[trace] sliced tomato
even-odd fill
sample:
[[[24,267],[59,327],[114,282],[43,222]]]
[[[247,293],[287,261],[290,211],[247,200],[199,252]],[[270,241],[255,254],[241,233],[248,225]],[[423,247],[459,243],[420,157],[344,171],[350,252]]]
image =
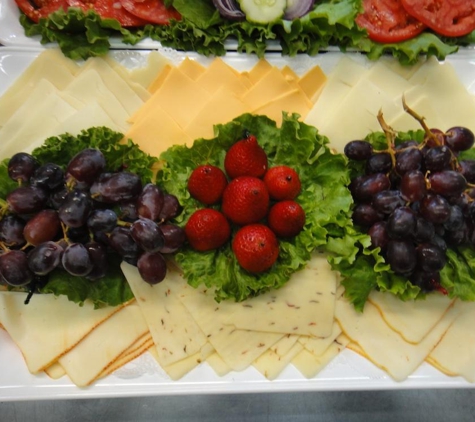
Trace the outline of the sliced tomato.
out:
[[[162,0],[120,0],[121,5],[130,13],[140,18],[147,20],[152,23],[163,25],[165,25],[169,23],[171,19],[180,20],[182,16],[172,7],[167,8]]]
[[[38,24],[40,18],[46,18],[50,14],[62,8],[66,11],[68,7],[68,3],[67,0],[47,0],[37,1],[34,3],[32,3],[28,0],[15,0],[16,3],[20,10],[30,19],[34,22]]]
[[[459,37],[470,33],[475,30],[475,0],[401,0],[402,5],[407,12],[422,22],[437,33],[445,36],[454,37]]]
[[[407,13],[401,3],[401,0],[363,0],[363,13],[357,16],[355,20],[358,26],[367,30],[369,38],[374,41],[382,43],[394,43],[399,42],[413,38],[424,30],[427,27],[417,19]]]
[[[102,18],[116,19],[124,27],[137,27],[147,25],[148,21],[140,18],[130,13],[123,8],[119,0],[66,0],[70,7],[79,7],[85,11],[93,9]]]

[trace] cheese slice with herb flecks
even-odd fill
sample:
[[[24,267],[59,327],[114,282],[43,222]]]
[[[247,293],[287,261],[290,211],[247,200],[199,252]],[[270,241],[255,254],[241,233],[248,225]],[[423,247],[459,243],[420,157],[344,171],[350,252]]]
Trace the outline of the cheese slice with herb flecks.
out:
[[[143,280],[138,272],[137,268],[124,262],[121,264],[121,268],[131,288],[146,321],[155,344],[159,363],[163,366],[169,365],[190,356],[200,351],[207,341],[205,336],[190,314],[177,297],[183,283],[185,283],[181,277],[173,271],[169,270],[165,280],[153,287]]]
[[[326,337],[331,335],[333,326],[335,299],[337,284],[336,274],[331,269],[325,257],[315,253],[304,269],[293,274],[288,283],[279,289],[270,291],[254,298],[235,304],[234,308],[224,322],[234,325],[238,328],[251,330],[305,335],[315,337]]]

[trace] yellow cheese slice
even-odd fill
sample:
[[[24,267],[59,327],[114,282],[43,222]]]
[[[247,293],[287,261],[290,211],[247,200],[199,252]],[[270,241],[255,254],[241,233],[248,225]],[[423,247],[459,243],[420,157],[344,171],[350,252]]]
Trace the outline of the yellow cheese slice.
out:
[[[184,283],[179,294],[180,299],[201,329],[215,350],[231,369],[238,371],[244,370],[259,356],[280,339],[282,338],[282,334],[237,329],[232,325],[225,324],[224,320],[229,308],[234,303],[223,302],[219,303],[215,302],[213,292],[207,289],[202,287],[195,289]]]
[[[349,342],[349,339],[342,333],[338,338],[333,341],[323,354],[317,356],[305,349],[301,350],[292,360],[292,364],[307,378],[313,378],[333,360],[343,350]]]
[[[242,102],[234,92],[229,91],[227,87],[222,87],[213,93],[212,97],[201,109],[192,121],[188,124],[184,130],[187,136],[191,139],[205,138],[209,139],[214,137],[214,125],[226,123],[246,112],[249,111],[245,104]]]
[[[379,311],[382,317],[388,326],[395,331],[406,341],[410,343],[419,343],[435,326],[439,322],[454,301],[441,294],[433,294],[429,295],[423,300],[409,300],[403,302],[398,298],[395,295],[373,291],[370,295],[369,300]]]
[[[158,360],[162,366],[166,366],[193,355],[201,350],[207,341],[205,336],[190,314],[177,297],[183,281],[177,274],[170,270],[165,280],[158,285],[152,286],[143,281],[138,272],[137,268],[123,262],[121,268],[131,288],[143,314],[152,336],[157,350]]]
[[[43,51],[15,81],[3,95],[0,99],[0,127],[4,125],[13,114],[27,99],[38,83],[44,79],[52,83],[57,89],[61,90],[65,88],[68,84],[72,82],[74,74],[78,70],[78,65],[73,61],[65,57],[59,49],[48,49]]]
[[[196,82],[209,93],[212,94],[219,90],[220,88],[225,87],[228,92],[232,92],[239,96],[248,90],[246,84],[242,82],[239,74],[230,66],[223,62],[223,60],[219,58],[215,58],[202,74],[196,79]]]
[[[2,292],[0,296],[0,322],[22,352],[30,373],[36,373],[48,367],[77,344],[88,334],[98,326],[123,307],[107,307],[95,310],[91,303],[86,302],[81,306],[68,300],[65,296],[56,297],[48,294],[39,294],[34,296],[28,305],[24,305],[26,293]]]
[[[310,69],[302,76],[298,82],[298,84],[309,100],[314,103],[321,92],[327,80],[327,78],[322,69],[318,66],[315,66]]]
[[[168,76],[168,75],[174,67],[170,64],[168,64],[164,66],[164,67],[156,76],[154,80],[150,83],[147,89],[152,94],[156,92],[161,86],[165,80]]]
[[[202,65],[198,62],[188,57],[184,57],[186,58],[179,64],[178,69],[187,76],[191,79],[196,81],[206,70],[206,67]]]
[[[299,343],[296,342],[286,354],[280,355],[273,351],[272,348],[263,353],[262,355],[257,358],[253,365],[258,371],[268,379],[272,380],[276,379],[279,375],[295,357],[298,354],[303,350],[303,346]]]
[[[252,84],[254,84],[261,80],[273,67],[268,61],[264,59],[260,59],[248,73],[247,72],[248,77]]]
[[[150,113],[147,118],[142,118],[131,126],[125,135],[125,139],[132,139],[144,152],[157,157],[164,151],[174,145],[191,145],[193,140],[185,132],[160,106],[156,106]]]
[[[475,333],[474,329],[475,313],[475,303],[459,303],[458,305],[462,308],[462,312],[452,324],[435,348],[429,355],[429,362],[450,375],[459,375],[465,378],[468,382],[475,383]]]
[[[95,380],[128,348],[149,331],[139,306],[135,301],[121,309],[93,330],[86,336],[73,348],[58,359],[58,361],[74,384],[81,387],[89,385]]]
[[[417,344],[412,344],[407,342],[387,325],[376,307],[370,303],[365,304],[364,313],[358,313],[350,302],[341,297],[336,304],[335,316],[345,334],[362,348],[370,360],[386,372],[397,381],[402,381],[415,371],[436,345],[454,320],[460,312],[459,308],[453,304],[448,310],[439,322],[423,340]]]
[[[315,337],[326,337],[331,334],[333,325],[336,287],[336,277],[325,258],[315,253],[304,269],[292,275],[291,279],[280,289],[270,291],[246,301],[229,305],[230,312],[225,321],[241,329],[273,332],[278,333],[307,335]],[[307,292],[303,296],[302,292]]]

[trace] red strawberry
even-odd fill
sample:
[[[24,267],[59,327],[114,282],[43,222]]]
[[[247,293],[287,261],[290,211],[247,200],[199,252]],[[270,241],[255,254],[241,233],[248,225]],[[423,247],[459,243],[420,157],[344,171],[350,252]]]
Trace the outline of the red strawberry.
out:
[[[296,171],[289,167],[282,165],[280,166],[272,167],[267,172],[264,178],[264,182],[265,182],[271,198],[278,201],[283,200],[295,199],[301,191],[301,184],[300,179]]]
[[[249,135],[248,137],[237,142],[229,149],[225,157],[224,166],[227,174],[231,179],[241,176],[246,176],[263,177],[268,167],[267,155],[259,145],[255,136]]]
[[[222,204],[222,212],[233,222],[240,225],[255,223],[262,219],[267,215],[269,204],[269,196],[265,184],[262,180],[255,177],[243,176],[235,179],[230,182],[223,193]]]
[[[205,165],[201,165],[194,169],[188,181],[188,189],[192,197],[193,197],[204,204],[209,205],[218,203],[221,199],[224,190],[227,185],[227,180],[223,171],[219,167],[207,164]]]
[[[292,200],[287,200],[285,201],[277,202],[271,209],[268,216],[268,225],[277,236],[282,237],[294,237],[303,229],[305,222],[305,213],[301,206],[296,202]]]
[[[274,264],[278,257],[279,253],[279,246],[278,241],[273,232],[267,226],[260,224],[253,224],[242,227],[236,234],[232,243],[232,249],[240,265],[249,272],[256,273],[262,272],[267,270]]]
[[[230,237],[231,232],[229,223],[223,214],[216,210],[207,208],[198,210],[191,215],[185,227],[185,233],[192,248],[198,251],[206,251],[219,248],[227,242]]]

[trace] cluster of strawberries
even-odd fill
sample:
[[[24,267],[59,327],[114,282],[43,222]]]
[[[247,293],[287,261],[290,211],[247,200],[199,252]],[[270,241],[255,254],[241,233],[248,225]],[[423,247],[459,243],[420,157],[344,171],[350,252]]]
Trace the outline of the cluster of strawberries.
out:
[[[232,239],[232,249],[241,267],[250,272],[257,273],[268,270],[277,260],[279,253],[279,243],[277,237],[286,238],[294,237],[302,230],[305,223],[305,213],[301,206],[294,200],[301,191],[301,182],[295,170],[286,166],[276,166],[269,169],[267,155],[253,134],[235,143],[226,154],[224,164],[226,174],[218,167],[207,164],[196,167],[188,180],[188,188],[190,195],[205,205],[221,205],[221,212],[214,208],[199,209],[192,214],[184,228],[189,243],[196,251],[206,251],[222,247],[231,237],[231,222],[239,228]]]

